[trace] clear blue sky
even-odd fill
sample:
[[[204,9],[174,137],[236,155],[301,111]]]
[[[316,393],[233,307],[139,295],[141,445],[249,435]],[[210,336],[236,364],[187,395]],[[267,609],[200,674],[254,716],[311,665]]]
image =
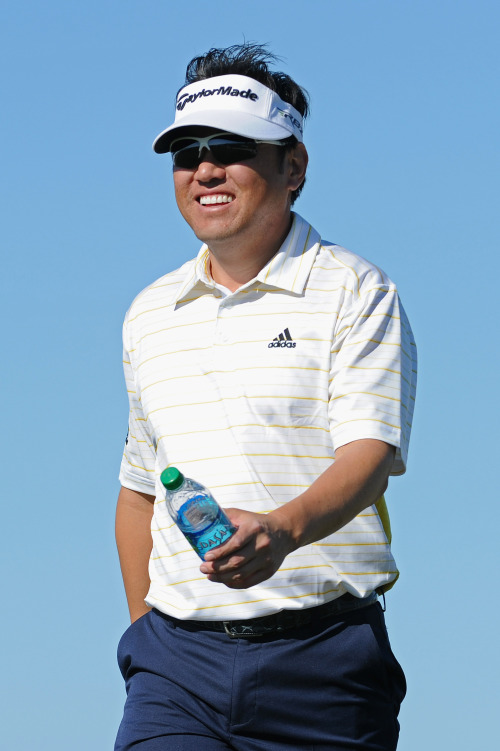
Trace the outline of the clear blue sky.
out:
[[[121,320],[133,297],[148,283],[198,252],[198,243],[179,216],[173,199],[169,158],[153,155],[151,141],[173,118],[173,100],[189,59],[211,47],[247,41],[268,42],[288,70],[310,93],[313,111],[305,131],[311,159],[307,185],[296,207],[327,238],[373,260],[397,282],[419,346],[420,378],[408,473],[391,481],[388,499],[401,578],[388,598],[387,619],[393,646],[407,673],[409,691],[401,713],[400,751],[493,749],[497,735],[499,654],[497,589],[499,534],[497,456],[499,452],[497,276],[499,269],[499,63],[500,13],[494,0],[267,0],[172,3],[168,0],[90,0],[81,3],[5,0],[0,11],[2,272],[2,485],[4,492],[2,536],[2,747],[9,751],[105,751],[111,749],[125,696],[114,653],[128,618],[113,536],[118,467],[127,427],[127,404],[121,369]]]

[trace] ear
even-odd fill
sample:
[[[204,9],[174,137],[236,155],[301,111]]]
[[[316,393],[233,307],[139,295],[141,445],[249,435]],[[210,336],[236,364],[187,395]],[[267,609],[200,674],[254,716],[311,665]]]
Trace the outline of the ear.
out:
[[[293,191],[300,187],[305,178],[308,162],[308,153],[303,143],[298,143],[288,152],[288,167],[289,187],[291,191]]]

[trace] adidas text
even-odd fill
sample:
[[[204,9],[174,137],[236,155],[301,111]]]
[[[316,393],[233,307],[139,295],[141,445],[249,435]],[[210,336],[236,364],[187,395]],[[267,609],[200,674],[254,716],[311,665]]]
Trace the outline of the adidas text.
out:
[[[296,342],[290,341],[273,341],[268,344],[268,348],[281,347],[293,348],[296,347]]]

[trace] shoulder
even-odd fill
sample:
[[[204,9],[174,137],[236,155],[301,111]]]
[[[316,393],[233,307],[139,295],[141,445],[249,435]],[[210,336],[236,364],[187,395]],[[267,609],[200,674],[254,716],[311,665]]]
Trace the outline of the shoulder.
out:
[[[160,308],[164,308],[173,304],[186,281],[192,274],[196,259],[192,259],[177,269],[166,274],[156,280],[140,292],[134,299],[125,316],[125,325],[128,325],[148,313]]]
[[[321,239],[320,246],[315,265],[324,271],[329,270],[332,275],[342,278],[345,285],[349,287],[355,297],[359,297],[376,288],[395,289],[395,285],[383,270],[365,258],[341,246]]]

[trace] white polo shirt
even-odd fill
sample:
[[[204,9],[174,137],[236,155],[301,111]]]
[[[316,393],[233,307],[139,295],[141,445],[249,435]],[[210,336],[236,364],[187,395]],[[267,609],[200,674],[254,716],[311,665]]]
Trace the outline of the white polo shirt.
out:
[[[257,617],[277,611],[313,607],[348,592],[361,597],[391,584],[398,574],[383,524],[385,505],[371,506],[338,532],[289,554],[274,577],[248,590],[234,590],[208,580],[199,571],[200,560],[167,514],[160,474],[170,464],[207,486],[221,504],[266,514],[300,494],[333,462],[336,448],[357,439],[376,438],[397,447],[393,474],[404,473],[413,410],[416,378],[415,344],[395,287],[380,269],[341,247],[322,241],[316,230],[295,214],[292,228],[281,248],[256,278],[233,293],[223,294],[207,272],[208,250],[204,245],[196,258],[147,287],[133,302],[124,322],[124,367],[130,402],[129,432],[119,476],[124,487],[156,496],[152,524],[151,585],[146,603],[180,619],[221,620]]]

